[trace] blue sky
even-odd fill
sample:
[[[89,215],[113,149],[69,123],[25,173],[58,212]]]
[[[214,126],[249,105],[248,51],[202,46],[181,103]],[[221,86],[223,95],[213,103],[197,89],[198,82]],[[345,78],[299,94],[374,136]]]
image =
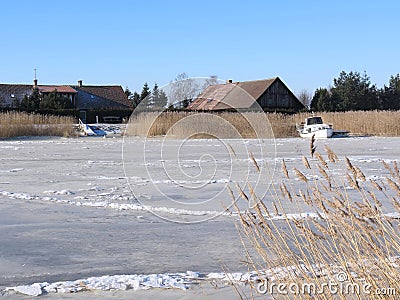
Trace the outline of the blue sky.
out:
[[[310,1],[233,1],[168,1],[142,0],[138,1],[44,0],[2,1],[0,11],[0,27],[2,31],[0,42],[0,83],[31,83],[34,75],[33,69],[37,67],[37,76],[40,84],[74,84],[81,78],[85,84],[117,84],[139,91],[146,80],[152,87],[156,81],[161,87],[183,72],[194,77],[215,75],[224,80],[244,81],[279,76],[297,94],[304,89],[312,93],[316,88],[329,86],[342,70],[366,72],[379,87],[387,83],[390,76],[400,73],[400,41],[399,37],[400,21],[400,1],[394,0],[370,1],[366,0]]]

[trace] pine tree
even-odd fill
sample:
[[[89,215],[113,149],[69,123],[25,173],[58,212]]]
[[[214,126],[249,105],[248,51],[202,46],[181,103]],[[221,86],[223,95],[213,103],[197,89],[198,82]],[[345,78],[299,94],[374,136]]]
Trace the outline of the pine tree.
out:
[[[46,94],[40,102],[40,106],[39,104],[40,109],[51,109],[55,110],[64,109],[69,109],[73,108],[73,106],[69,98],[66,97],[62,95],[55,89],[55,90],[48,94]]]
[[[140,100],[143,101],[150,93],[150,89],[146,81],[145,84],[143,86],[140,96]]]
[[[124,91],[125,94],[129,100],[131,100],[132,94],[132,93],[129,89],[127,85]]]
[[[25,95],[21,102],[20,107],[23,110],[31,111],[35,111],[39,109],[40,104],[41,100],[41,96],[39,92],[38,88],[35,87],[32,91],[31,95],[27,96],[28,95]]]
[[[313,111],[334,111],[335,109],[332,96],[330,92],[325,88],[320,88],[315,91],[315,92],[310,105],[310,109]]]
[[[381,109],[390,110],[388,109],[399,110],[400,108],[400,74],[395,75],[397,76],[391,76],[389,82],[389,86],[385,86],[381,89],[379,94],[380,96],[380,107]]]
[[[372,86],[368,76],[365,71],[363,75],[357,72],[353,72],[347,73],[342,71],[339,77],[334,79],[334,86],[332,89],[332,93],[339,102],[337,106],[334,110],[365,110],[376,109],[378,105],[376,90],[376,86]]]
[[[167,106],[168,102],[168,98],[165,92],[163,91],[165,90],[160,89],[159,94],[159,98],[158,100],[160,107],[165,108]]]
[[[141,98],[139,94],[135,91],[133,94],[132,99],[131,97],[132,104],[134,109],[140,104]]]
[[[39,92],[38,88],[34,88],[32,93],[29,98],[30,98],[30,102],[31,104],[32,110],[36,110],[39,109],[41,98],[40,92]]]
[[[168,99],[164,91],[158,87],[157,83],[155,83],[152,93],[152,108],[158,110],[163,110],[166,108],[168,101]]]
[[[157,83],[155,83],[155,84],[152,91],[150,98],[151,98],[149,104],[149,108],[159,108],[159,102],[158,104],[159,96],[159,89]]]
[[[140,108],[141,110],[145,110],[151,107],[151,94],[150,89],[147,83],[146,81],[142,88],[142,90],[140,96]]]

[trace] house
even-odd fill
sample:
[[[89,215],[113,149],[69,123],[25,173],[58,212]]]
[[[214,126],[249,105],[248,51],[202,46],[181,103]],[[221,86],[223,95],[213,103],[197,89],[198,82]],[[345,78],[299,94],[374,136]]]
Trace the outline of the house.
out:
[[[73,105],[75,102],[75,97],[77,93],[72,87],[68,86],[47,85],[37,85],[37,80],[35,80],[32,89],[36,87],[38,89],[39,93],[43,95],[44,96],[49,94],[55,91],[55,90],[62,96],[68,98],[71,102]]]
[[[187,109],[192,110],[218,111],[229,110],[258,110],[258,105],[265,111],[284,111],[293,112],[301,110],[304,106],[282,81],[279,77],[269,79],[240,82],[233,82],[230,80],[223,84],[212,85],[208,87],[189,105]]]
[[[84,85],[80,79],[77,86],[72,86],[72,88],[77,91],[74,100],[74,105],[79,112],[79,116],[82,121],[87,120],[87,113],[91,110],[103,110],[107,111],[124,109],[131,110],[132,108],[132,104],[129,100],[122,87],[121,86],[109,85],[106,86],[102,85],[95,86],[93,85]],[[90,120],[91,123],[95,120]]]
[[[29,95],[32,93],[33,87],[32,85],[20,84],[0,84],[0,107],[5,108],[13,108],[17,107],[24,97],[24,96]]]
[[[77,85],[38,85],[37,79],[35,79],[33,85],[21,84],[0,84],[0,107],[5,108],[17,108],[19,104],[25,96],[30,96],[34,88],[37,88],[41,95],[45,95],[57,90],[58,93],[70,100],[76,110],[79,111],[79,116],[84,123],[87,118],[87,113],[91,111],[97,111],[102,110],[106,112],[113,110],[132,110],[132,105],[121,86],[111,85],[83,85],[82,80],[79,80]],[[94,120],[90,120],[92,123]]]

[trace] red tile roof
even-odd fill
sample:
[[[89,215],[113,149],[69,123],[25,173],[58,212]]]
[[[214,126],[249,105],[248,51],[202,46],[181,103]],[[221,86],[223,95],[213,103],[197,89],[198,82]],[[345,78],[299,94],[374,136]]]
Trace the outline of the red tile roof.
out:
[[[45,85],[38,85],[38,90],[43,93],[50,93],[54,91],[55,90],[57,90],[58,93],[77,93],[77,91],[71,87],[69,86],[63,86]]]

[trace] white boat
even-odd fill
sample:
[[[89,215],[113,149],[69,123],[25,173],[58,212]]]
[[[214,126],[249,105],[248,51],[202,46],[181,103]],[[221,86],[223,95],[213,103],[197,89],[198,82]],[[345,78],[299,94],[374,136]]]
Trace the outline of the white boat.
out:
[[[334,136],[346,136],[348,133],[348,131],[340,130],[334,130],[332,125],[323,123],[321,116],[313,116],[305,119],[305,121],[300,124],[296,124],[296,128],[302,138],[311,138],[314,134],[314,138],[330,138]]]

